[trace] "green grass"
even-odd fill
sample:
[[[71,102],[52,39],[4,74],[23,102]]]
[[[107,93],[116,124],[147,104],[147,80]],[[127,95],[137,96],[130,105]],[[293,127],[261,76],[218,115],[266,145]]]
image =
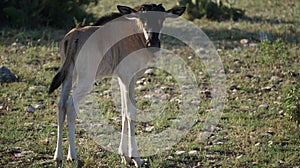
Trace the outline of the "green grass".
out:
[[[299,96],[290,93],[292,89],[295,93],[300,80],[300,50],[299,45],[300,27],[300,4],[298,0],[284,1],[265,1],[259,0],[251,1],[241,0],[234,6],[246,9],[246,14],[249,18],[234,22],[214,22],[204,19],[194,21],[209,37],[215,45],[223,63],[227,79],[227,99],[224,112],[218,125],[219,129],[212,134],[207,141],[199,142],[199,136],[211,99],[205,95],[201,87],[199,93],[202,101],[198,112],[195,117],[196,123],[184,138],[170,149],[157,155],[147,157],[151,167],[223,167],[295,167],[300,165],[300,133],[298,123],[291,119],[293,115],[294,106],[299,105]],[[0,32],[0,64],[8,67],[18,77],[18,82],[0,84],[0,167],[53,167],[55,163],[52,159],[55,150],[56,134],[56,110],[59,90],[52,95],[47,95],[47,90],[55,72],[60,65],[60,59],[58,55],[58,42],[66,32],[62,30],[47,28],[32,30],[3,28]],[[76,140],[79,163],[82,167],[116,167],[120,165],[120,159],[117,154],[104,150],[90,138],[84,129],[78,128],[76,132]],[[176,83],[170,85],[174,80],[169,74],[161,70],[154,70],[156,76],[143,76],[148,83],[145,87],[136,91],[138,109],[148,109],[150,99],[146,97],[150,90],[158,89],[157,84],[175,89],[166,91],[166,99],[172,99],[181,98]],[[112,96],[106,92],[111,87],[110,79],[100,80],[94,91],[99,94],[97,98],[97,105],[101,111],[106,111],[105,117],[109,120],[120,115],[119,111],[112,101]],[[178,104],[175,100],[166,105],[162,116],[153,121],[146,122],[137,126],[137,134],[146,135],[151,134],[145,131],[146,126],[154,126],[153,132],[158,133],[169,127],[171,119],[178,114]],[[205,75],[205,66],[187,58],[194,53],[182,46],[174,48],[170,44],[170,49],[181,55],[196,74],[204,74],[197,76],[198,83],[204,83],[210,88],[209,76]],[[110,11],[115,11],[116,1],[99,1],[98,7],[89,7],[88,10],[95,13],[99,16]],[[267,32],[271,37],[270,42],[264,41],[260,44],[259,37],[260,32]],[[33,113],[26,112],[25,108],[29,106],[35,107],[38,103],[44,105]],[[112,120],[112,124],[116,130],[120,132],[120,122]],[[136,1],[129,1],[119,4],[136,6]],[[250,44],[244,45],[240,44],[240,39],[248,39]],[[67,155],[67,140],[64,140],[64,154]],[[163,0],[168,8],[175,5]],[[192,150],[197,150],[198,154],[187,154]],[[176,151],[187,151],[180,155],[175,155]],[[72,165],[67,162],[67,168]],[[265,109],[262,105],[269,105]],[[65,130],[64,137],[68,136]]]

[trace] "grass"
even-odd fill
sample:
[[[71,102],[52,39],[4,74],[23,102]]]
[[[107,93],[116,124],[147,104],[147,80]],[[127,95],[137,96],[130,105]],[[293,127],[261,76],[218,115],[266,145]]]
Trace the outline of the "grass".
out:
[[[205,68],[194,59],[187,59],[192,53],[183,46],[169,48],[180,54],[197,75],[198,82],[207,85],[207,89],[200,88],[201,105],[195,118],[197,122],[183,138],[170,149],[156,155],[147,157],[151,167],[295,167],[300,166],[300,135],[298,123],[290,119],[295,117],[293,112],[299,103],[299,97],[296,93],[300,79],[299,37],[300,15],[299,10],[300,4],[297,0],[285,1],[252,1],[240,0],[234,7],[244,8],[248,17],[237,22],[214,22],[204,19],[194,21],[209,37],[215,45],[223,63],[227,79],[227,100],[223,114],[215,132],[204,142],[199,142],[199,136],[211,99],[205,93],[210,88],[209,77],[205,75]],[[0,84],[0,167],[54,167],[52,159],[55,150],[56,132],[56,110],[59,90],[52,95],[47,95],[47,90],[54,74],[60,64],[60,59],[58,55],[58,42],[66,32],[62,30],[47,28],[32,30],[3,28],[0,32],[0,64],[8,67],[18,77],[18,82]],[[76,132],[76,140],[79,163],[82,167],[117,167],[121,164],[118,154],[107,151],[94,142],[84,129],[78,128]],[[138,109],[145,109],[149,107],[150,98],[145,95],[161,89],[160,85],[170,89],[164,90],[166,100],[175,100],[181,98],[176,84],[170,83],[175,80],[167,73],[161,70],[154,70],[156,76],[142,76],[143,80],[147,81],[143,88],[136,91]],[[94,90],[97,94],[97,108],[108,112],[104,115],[116,131],[120,131],[120,123],[113,119],[120,115],[118,106],[114,104],[110,92],[110,79],[100,80]],[[148,135],[154,132],[158,133],[169,127],[171,121],[177,113],[178,102],[172,101],[166,104],[163,116],[151,121],[137,124],[137,134]],[[102,0],[97,7],[87,8],[99,16],[109,11],[113,11],[118,1],[112,1]],[[267,33],[271,40],[260,42],[259,37],[261,33]],[[39,107],[33,112],[25,112],[28,106]],[[64,139],[64,153],[67,154],[67,140]],[[149,126],[154,126],[153,132],[144,131]],[[248,39],[249,43],[242,45],[240,39]],[[123,5],[134,5],[135,1],[128,1]],[[164,1],[167,7],[173,6],[171,2]],[[195,154],[188,154],[193,150],[199,151]],[[177,151],[187,151],[177,156]],[[65,131],[63,137],[68,137]],[[72,165],[67,162],[67,167]]]

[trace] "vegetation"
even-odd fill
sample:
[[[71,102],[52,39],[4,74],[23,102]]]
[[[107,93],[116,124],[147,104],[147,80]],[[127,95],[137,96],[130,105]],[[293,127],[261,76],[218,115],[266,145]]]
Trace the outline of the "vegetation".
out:
[[[181,56],[196,75],[197,80],[200,85],[199,92],[201,99],[199,110],[195,118],[196,122],[187,135],[178,143],[168,150],[153,156],[143,157],[149,161],[150,167],[296,167],[300,165],[299,97],[300,65],[300,43],[299,39],[300,33],[300,4],[299,0],[281,1],[240,0],[235,6],[241,9],[246,9],[247,18],[235,22],[230,20],[218,22],[205,18],[195,19],[194,23],[205,32],[213,42],[223,64],[227,79],[227,100],[223,114],[212,135],[204,142],[199,142],[199,133],[202,129],[203,121],[209,112],[210,99],[209,95],[210,87],[209,77],[205,72],[205,67],[186,46],[174,46],[171,39],[167,38],[163,40],[163,46]],[[55,150],[56,134],[56,113],[59,90],[52,95],[47,95],[47,91],[53,76],[60,65],[61,61],[58,54],[58,44],[66,32],[60,29],[48,27],[43,27],[38,29],[10,28],[1,28],[0,35],[0,66],[6,66],[18,77],[18,83],[0,83],[0,167],[54,167],[53,155]],[[161,89],[167,102],[162,117],[158,117],[151,121],[138,124],[136,134],[146,136],[169,127],[177,113],[180,96],[180,92],[172,76],[164,71],[155,69],[152,75],[145,75],[140,79],[144,85],[137,89],[137,104],[139,109],[147,109],[151,100],[148,96],[151,90]],[[106,150],[94,141],[88,135],[85,129],[78,127],[76,131],[76,141],[78,153],[79,165],[83,167],[118,167],[120,163],[119,155]],[[96,105],[105,113],[105,119],[119,132],[120,127],[118,106],[112,101],[111,79],[107,78],[98,82],[93,91],[97,97]],[[116,11],[116,5],[120,1],[112,0],[100,0],[98,6],[91,4],[86,7],[87,13],[92,13],[97,17],[111,11]],[[67,153],[67,134],[65,130],[63,146],[65,157]],[[152,2],[158,3],[162,2],[168,9],[175,4],[166,0]],[[119,4],[125,5],[136,6],[136,1],[130,0]],[[66,168],[72,165],[67,163]]]
[[[82,6],[90,4],[90,0],[68,0],[64,1],[58,0],[10,0],[8,1],[0,1],[0,10],[1,26],[7,25],[12,26],[24,27],[25,26],[33,28],[41,25],[46,26],[52,26],[60,28],[70,28],[74,26],[74,21],[81,22],[89,22],[93,20],[93,15],[87,14]],[[94,0],[95,4],[98,0]]]
[[[221,21],[222,20],[226,20],[231,19],[236,21],[236,20],[240,19],[244,16],[245,12],[246,11],[236,8],[232,7],[235,1],[233,0],[228,0],[224,1],[220,0],[178,0],[177,3],[178,5],[187,7],[187,18],[191,20],[198,18],[198,19],[204,16],[208,19]]]

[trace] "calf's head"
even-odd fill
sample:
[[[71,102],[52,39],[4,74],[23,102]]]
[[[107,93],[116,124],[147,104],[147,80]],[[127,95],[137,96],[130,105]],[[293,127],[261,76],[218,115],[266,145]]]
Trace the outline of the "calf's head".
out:
[[[157,51],[160,47],[160,32],[162,28],[165,18],[170,17],[176,17],[180,16],[184,13],[185,9],[185,7],[175,7],[168,10],[164,10],[166,9],[161,4],[155,5],[157,4],[144,4],[137,8],[138,9],[133,9],[129,7],[125,6],[118,5],[117,7],[120,13],[124,15],[126,15],[127,18],[132,19],[139,19],[142,25],[146,41],[146,46],[149,47],[154,47]]]

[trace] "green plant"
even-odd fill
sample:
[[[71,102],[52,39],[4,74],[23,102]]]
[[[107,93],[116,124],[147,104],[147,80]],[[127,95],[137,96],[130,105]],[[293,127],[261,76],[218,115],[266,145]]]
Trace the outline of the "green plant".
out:
[[[273,65],[275,61],[279,58],[282,60],[284,60],[283,63],[285,64],[287,60],[288,54],[289,54],[287,46],[284,41],[280,38],[279,38],[272,42],[267,39],[262,40],[262,41],[259,45],[258,63],[262,64],[263,65]]]
[[[237,20],[243,17],[245,13],[245,11],[237,8],[232,7],[235,2],[234,0],[228,0],[224,1],[218,0],[178,0],[176,5],[185,6],[187,7],[187,18],[191,20],[205,16],[207,18],[213,20],[229,20],[227,19]]]
[[[94,17],[90,14],[86,13],[82,6],[87,5],[92,1],[88,0],[69,0],[65,1],[55,0],[11,0],[9,1],[0,1],[0,15],[1,21],[0,25],[16,26],[18,27],[22,26],[31,27],[36,27],[37,25],[48,26],[52,26],[60,28],[67,28],[74,27],[74,20],[78,21],[82,21],[87,18],[87,21],[91,21]],[[98,2],[94,0],[95,3]]]
[[[294,120],[298,124],[300,124],[300,85],[296,85],[295,87],[289,87],[286,91],[281,105],[283,109],[290,117],[290,119]]]

